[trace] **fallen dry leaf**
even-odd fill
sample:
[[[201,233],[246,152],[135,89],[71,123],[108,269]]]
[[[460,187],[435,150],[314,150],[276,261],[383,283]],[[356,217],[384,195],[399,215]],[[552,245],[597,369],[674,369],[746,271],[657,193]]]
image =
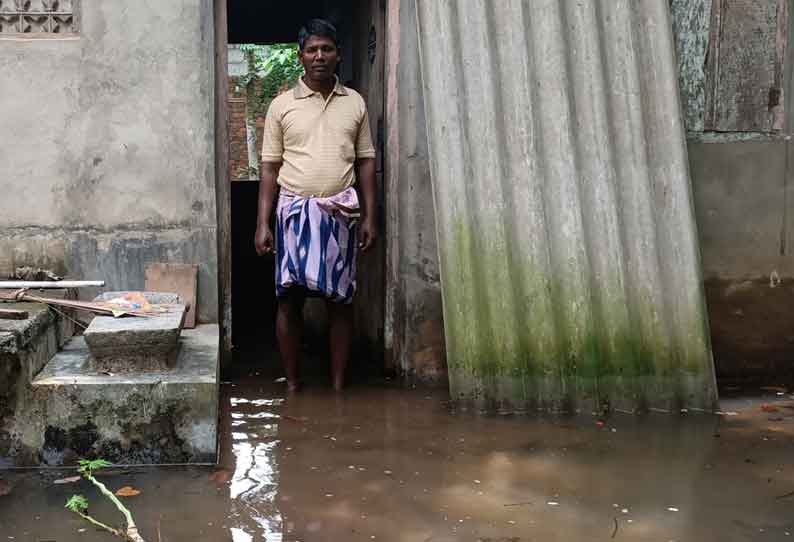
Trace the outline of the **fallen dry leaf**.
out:
[[[129,486],[124,486],[115,492],[115,496],[130,497],[140,495],[141,491],[140,490],[133,488]]]
[[[302,416],[283,415],[282,418],[286,420],[302,423],[308,422],[308,418],[303,416]]]
[[[210,475],[210,479],[218,483],[224,483],[230,480],[231,476],[231,472],[228,470],[219,470],[214,472]]]
[[[75,483],[81,479],[81,476],[71,476],[73,477],[69,477],[61,479],[55,480],[53,483],[58,485],[65,484]]]
[[[769,404],[765,404],[761,405],[761,410],[764,412],[778,412],[779,410],[777,407]]]
[[[3,480],[0,479],[0,496],[4,496],[10,494],[13,487],[11,483],[7,481]]]

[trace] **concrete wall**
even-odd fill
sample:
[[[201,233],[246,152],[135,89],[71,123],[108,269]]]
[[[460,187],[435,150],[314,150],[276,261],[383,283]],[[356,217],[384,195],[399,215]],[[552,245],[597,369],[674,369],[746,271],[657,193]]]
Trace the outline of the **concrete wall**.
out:
[[[791,142],[784,136],[761,141],[708,142],[689,141],[689,155],[714,356],[718,375],[727,380],[753,378],[778,383],[794,379],[794,365],[790,362],[794,354],[794,315],[791,310],[794,300],[794,244],[794,202],[791,197]]]
[[[443,318],[436,238],[435,214],[430,174],[417,33],[415,0],[389,0],[387,14],[388,42],[386,76],[387,93],[386,181],[387,203],[387,284],[386,331],[387,365],[399,373],[419,380],[446,383],[446,367]]]
[[[343,60],[342,67],[347,63],[353,88],[360,92],[366,103],[369,117],[372,137],[377,150],[376,163],[376,181],[379,187],[383,187],[383,139],[380,135],[384,120],[384,43],[383,36],[385,24],[384,0],[355,0],[345,14],[334,15],[333,4],[329,8],[330,15],[345,23],[339,26],[348,28],[345,41],[341,47],[350,49],[348,58]],[[384,193],[380,189],[378,196],[380,241],[368,253],[359,255],[357,292],[354,303],[356,332],[359,340],[358,355],[369,363],[382,366],[382,356],[384,340],[384,282],[386,245],[383,241]],[[336,1],[337,9],[345,9],[344,3]]]
[[[689,142],[689,154],[700,236],[704,275],[704,279],[742,280],[768,278],[774,274],[784,277],[794,277],[794,260],[791,256],[792,247],[794,210],[788,197],[788,181],[791,174],[788,170],[786,154],[792,143],[781,139],[769,141],[717,143]]]
[[[196,263],[200,265],[198,317],[203,321],[217,321],[217,274],[213,136],[212,3],[208,0],[173,0],[148,7],[119,0],[82,3],[80,38],[73,39],[0,39],[0,116],[3,120],[0,149],[0,277],[9,274],[16,265],[47,266],[72,278],[105,279],[109,288],[142,289],[145,263],[157,261]]]

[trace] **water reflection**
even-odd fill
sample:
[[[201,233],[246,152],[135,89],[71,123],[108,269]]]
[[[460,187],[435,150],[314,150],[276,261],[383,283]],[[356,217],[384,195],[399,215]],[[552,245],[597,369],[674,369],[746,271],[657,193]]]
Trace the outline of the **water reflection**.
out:
[[[262,399],[230,398],[230,415],[233,427],[231,452],[234,458],[235,467],[229,488],[230,506],[229,520],[237,523],[230,531],[234,542],[249,542],[255,539],[270,542],[280,542],[283,538],[283,521],[276,504],[276,498],[280,475],[278,453],[279,448],[278,429],[279,414],[272,411],[283,403],[283,399]]]
[[[253,542],[253,537],[249,534],[243,530],[238,528],[231,528],[230,530],[232,537],[233,542]]]
[[[231,406],[234,407],[240,405],[249,404],[257,406],[278,406],[284,403],[284,398],[257,399],[237,398],[231,398],[230,401]]]

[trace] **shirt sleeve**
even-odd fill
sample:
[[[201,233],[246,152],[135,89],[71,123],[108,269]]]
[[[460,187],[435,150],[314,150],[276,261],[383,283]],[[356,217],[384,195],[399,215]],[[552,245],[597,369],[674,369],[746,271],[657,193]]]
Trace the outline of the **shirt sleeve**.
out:
[[[262,141],[261,159],[265,162],[281,162],[283,154],[283,134],[280,109],[272,102],[267,113],[263,132]]]
[[[376,152],[372,140],[368,114],[365,107],[364,112],[359,128],[356,143],[356,159],[369,158],[375,158]]]

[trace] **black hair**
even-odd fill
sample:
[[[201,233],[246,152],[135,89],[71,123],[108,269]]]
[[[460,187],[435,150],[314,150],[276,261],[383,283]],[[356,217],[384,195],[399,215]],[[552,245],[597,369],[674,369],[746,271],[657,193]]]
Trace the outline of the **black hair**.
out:
[[[305,24],[299,31],[298,39],[299,49],[303,51],[306,43],[311,36],[322,37],[331,39],[337,47],[339,46],[336,27],[329,22],[323,19],[312,19]]]

